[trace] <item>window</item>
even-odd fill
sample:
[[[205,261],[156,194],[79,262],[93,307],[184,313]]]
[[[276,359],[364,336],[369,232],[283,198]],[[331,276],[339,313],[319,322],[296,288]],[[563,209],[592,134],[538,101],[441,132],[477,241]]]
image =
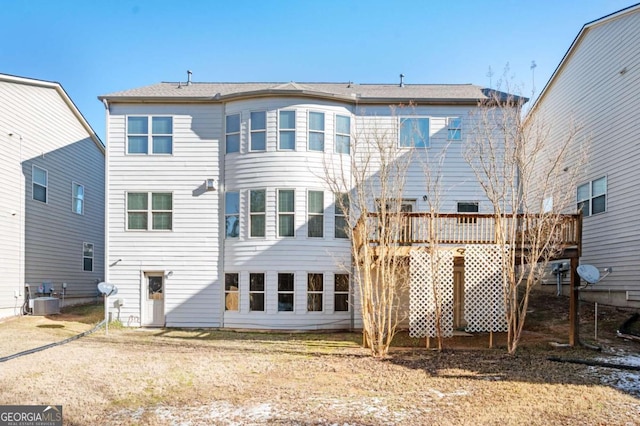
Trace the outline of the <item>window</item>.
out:
[[[427,148],[430,144],[429,138],[430,124],[429,118],[400,118],[400,147],[412,147]]]
[[[235,238],[239,237],[239,192],[225,192],[225,238]]]
[[[225,273],[225,311],[239,311],[239,273]]]
[[[311,151],[324,151],[325,114],[318,112],[309,112],[309,124],[308,149]]]
[[[295,206],[295,197],[294,190],[278,190],[278,237],[295,237],[295,216],[294,212]]]
[[[335,217],[335,238],[349,238],[349,231],[347,218],[349,207],[349,198],[348,194],[345,193],[341,194],[336,194],[335,197],[334,213]]]
[[[265,273],[250,273],[250,287],[249,291],[250,303],[250,311],[265,311]]]
[[[265,201],[266,194],[266,190],[250,190],[250,237],[264,237],[265,233],[266,199]]]
[[[83,245],[83,271],[89,272],[93,272],[94,250],[94,246],[92,243],[88,243],[84,242]]]
[[[295,150],[295,111],[279,111],[279,149],[284,150]]]
[[[582,212],[584,216],[590,216],[596,214],[602,213],[606,211],[607,181],[605,176],[579,186],[577,189],[577,209]]]
[[[449,117],[448,120],[448,132],[447,136],[448,140],[458,140],[458,141],[462,139],[461,130],[461,119],[458,117]]]
[[[278,311],[294,311],[294,273],[278,273]]]
[[[33,200],[41,201],[42,202],[47,203],[48,187],[48,174],[47,170],[40,168],[36,166],[33,166],[32,171],[32,196]]]
[[[265,110],[260,112],[251,112],[250,117],[250,130],[251,128],[250,137],[250,151],[262,151],[266,150],[266,114]]]
[[[324,191],[308,191],[308,237],[323,237],[324,211]]]
[[[457,213],[479,213],[479,202],[457,202]],[[477,223],[477,217],[458,217],[458,224],[468,224]]]
[[[337,115],[336,118],[335,150],[337,153],[348,154],[350,153],[350,135],[351,131],[350,118],[349,116],[345,116]]]
[[[72,211],[77,214],[84,214],[84,186],[76,183],[72,183]]]
[[[147,154],[150,152],[153,154],[172,154],[173,130],[173,117],[151,116],[129,116],[127,120],[127,139],[128,141],[127,154]],[[151,127],[151,133],[148,132]]]
[[[323,311],[323,274],[319,273],[308,273],[307,288],[307,311]]]
[[[225,127],[226,131],[225,135],[225,139],[226,153],[239,152],[240,144],[240,114],[234,114],[226,116]]]
[[[148,230],[150,225],[152,230],[172,230],[172,193],[127,193],[127,230]]]
[[[334,274],[334,311],[349,311],[349,274]]]

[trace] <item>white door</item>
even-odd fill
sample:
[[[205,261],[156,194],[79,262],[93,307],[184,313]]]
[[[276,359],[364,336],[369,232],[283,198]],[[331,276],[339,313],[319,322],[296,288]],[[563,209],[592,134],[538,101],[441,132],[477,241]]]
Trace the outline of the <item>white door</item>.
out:
[[[146,274],[145,317],[143,325],[155,327],[162,327],[165,325],[164,310],[164,274]]]

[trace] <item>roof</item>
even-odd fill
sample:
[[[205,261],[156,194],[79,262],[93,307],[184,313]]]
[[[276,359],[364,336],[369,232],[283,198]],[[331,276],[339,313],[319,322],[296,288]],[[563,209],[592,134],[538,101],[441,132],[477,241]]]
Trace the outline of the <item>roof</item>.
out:
[[[29,78],[0,73],[0,82],[7,82],[17,84],[21,84],[52,89],[56,90],[68,107],[88,133],[94,142],[103,153],[105,152],[105,146],[83,115],[69,96],[60,83],[56,82]]]
[[[470,84],[405,84],[401,86],[397,84],[356,84],[351,82],[339,83],[301,83],[293,82],[251,83],[199,83],[164,82],[100,96],[99,99],[114,102],[142,101],[161,102],[173,101],[184,102],[219,102],[252,97],[275,96],[299,96],[331,99],[356,103],[386,103],[390,102],[441,103],[477,104],[478,101],[489,99],[495,94],[505,100],[511,95]]]
[[[542,100],[558,75],[562,72],[566,64],[586,35],[591,29],[597,26],[603,25],[627,14],[636,13],[640,11],[640,3],[638,3],[584,24],[560,62],[547,82],[532,106],[528,114],[529,118]]]

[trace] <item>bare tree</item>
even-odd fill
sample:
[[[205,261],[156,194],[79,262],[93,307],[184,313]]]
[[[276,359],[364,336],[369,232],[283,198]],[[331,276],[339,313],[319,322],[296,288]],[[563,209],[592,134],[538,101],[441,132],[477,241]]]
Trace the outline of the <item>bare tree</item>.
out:
[[[351,240],[351,251],[354,282],[362,317],[364,343],[375,357],[385,357],[400,323],[407,315],[400,305],[401,295],[408,290],[408,258],[402,252],[407,230],[406,217],[403,213],[403,195],[407,173],[412,160],[413,149],[399,148],[397,118],[393,107],[390,116],[361,116],[353,127],[350,146],[349,164],[325,160],[325,179],[336,196],[336,206],[345,213],[344,231]]]
[[[493,208],[496,243],[503,248],[506,254],[502,259],[502,279],[507,329],[507,349],[510,354],[515,352],[521,339],[531,290],[541,280],[541,272],[545,270],[549,262],[560,255],[563,249],[563,238],[571,224],[563,213],[575,213],[575,186],[586,157],[583,143],[576,143],[577,126],[569,124],[562,139],[549,139],[549,130],[542,115],[523,120],[522,108],[527,99],[494,90],[488,92],[488,99],[480,104],[471,117],[473,123],[467,137],[465,156]],[[571,157],[571,168],[568,162]]]

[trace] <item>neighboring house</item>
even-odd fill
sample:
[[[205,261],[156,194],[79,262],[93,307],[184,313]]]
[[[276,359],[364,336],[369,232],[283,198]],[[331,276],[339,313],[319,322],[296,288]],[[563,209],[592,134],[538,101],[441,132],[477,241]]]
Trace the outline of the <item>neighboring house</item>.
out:
[[[475,85],[413,85],[330,83],[163,83],[101,96],[107,110],[107,228],[106,279],[118,287],[122,304],[117,314],[126,325],[284,329],[346,329],[360,326],[357,301],[350,283],[350,243],[339,225],[345,219],[325,178],[325,164],[340,164],[346,175],[350,174],[352,147],[358,134],[383,130],[392,144],[408,145],[408,137],[420,133],[422,146],[435,154],[447,147],[440,207],[444,212],[491,213],[491,207],[461,151],[471,114],[487,96],[488,90]],[[404,212],[424,212],[429,210],[422,157],[418,156],[408,176],[402,206]],[[472,223],[453,217],[452,228],[472,227]]]
[[[66,283],[65,304],[96,299],[96,285],[104,276],[104,146],[59,83],[0,74],[0,196],[2,203],[0,218],[0,317],[20,315],[25,297],[25,284],[29,283],[33,298],[45,282],[45,292],[51,287],[61,298],[63,283]]]
[[[640,147],[639,143],[640,119],[640,5],[635,5],[584,25],[531,109],[528,120],[537,120],[549,128],[551,140],[562,141],[568,127],[575,123],[580,128],[575,141],[588,141],[588,158],[583,176],[576,186],[566,189],[575,193],[575,207],[583,213],[583,242],[581,263],[591,264],[599,268],[601,272],[610,267],[614,271],[600,282],[581,291],[582,297],[615,305],[640,307],[640,229],[634,218],[640,205]],[[578,155],[582,147],[574,146],[573,155]]]

